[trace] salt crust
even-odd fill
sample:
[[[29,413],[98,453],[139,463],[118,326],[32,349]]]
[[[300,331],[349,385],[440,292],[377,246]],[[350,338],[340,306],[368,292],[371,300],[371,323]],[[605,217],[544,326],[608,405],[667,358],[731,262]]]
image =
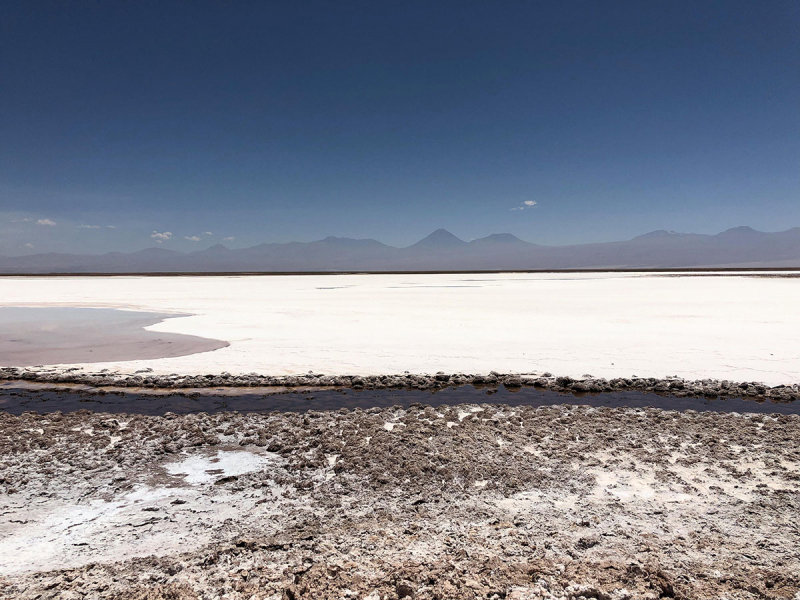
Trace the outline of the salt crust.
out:
[[[193,315],[168,319],[147,329],[227,340],[232,345],[215,351],[174,358],[72,365],[87,372],[109,371],[127,373],[150,368],[153,374],[243,374],[252,372],[281,375],[321,372],[329,375],[456,372],[554,373],[575,377],[590,373],[596,377],[662,377],[673,374],[688,379],[711,378],[738,381],[760,381],[770,385],[800,383],[800,277],[695,276],[631,273],[574,273],[566,274],[467,274],[163,277],[103,277],[3,278],[1,306],[70,306],[103,307]]]

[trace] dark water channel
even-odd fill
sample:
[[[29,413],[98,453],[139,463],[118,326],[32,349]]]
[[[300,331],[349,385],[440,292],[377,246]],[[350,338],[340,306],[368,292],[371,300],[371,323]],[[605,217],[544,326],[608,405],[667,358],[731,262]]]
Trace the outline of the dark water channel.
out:
[[[170,412],[179,414],[197,412],[213,413],[223,411],[256,412],[303,412],[309,410],[327,410],[403,406],[419,403],[430,406],[486,403],[536,407],[558,404],[583,405],[598,407],[650,407],[674,410],[800,414],[800,402],[777,402],[738,398],[685,398],[633,391],[627,392],[573,395],[527,387],[513,390],[505,388],[480,388],[464,386],[434,392],[417,390],[385,390],[321,389],[274,392],[256,388],[236,388],[164,391],[126,390],[116,389],[111,391],[95,388],[68,388],[40,387],[11,382],[0,385],[0,411],[15,414],[31,411],[43,414],[57,411],[66,412],[85,410],[98,412],[161,415]]]

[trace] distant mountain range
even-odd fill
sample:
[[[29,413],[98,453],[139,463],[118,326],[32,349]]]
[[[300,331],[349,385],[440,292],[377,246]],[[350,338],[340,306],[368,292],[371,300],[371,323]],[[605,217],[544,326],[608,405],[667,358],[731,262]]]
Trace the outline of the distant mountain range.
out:
[[[151,248],[131,253],[114,252],[100,255],[83,255],[50,253],[16,257],[0,257],[0,273],[10,274],[79,273],[220,272],[433,271],[691,268],[716,267],[800,267],[800,227],[773,233],[760,232],[748,227],[737,227],[715,235],[685,234],[659,230],[626,241],[564,246],[545,246],[526,242],[510,234],[495,234],[468,242],[462,240],[443,229],[439,229],[415,244],[405,248],[392,247],[375,240],[330,237],[310,243],[269,243],[233,251],[219,244],[203,250],[186,253],[160,248]]]

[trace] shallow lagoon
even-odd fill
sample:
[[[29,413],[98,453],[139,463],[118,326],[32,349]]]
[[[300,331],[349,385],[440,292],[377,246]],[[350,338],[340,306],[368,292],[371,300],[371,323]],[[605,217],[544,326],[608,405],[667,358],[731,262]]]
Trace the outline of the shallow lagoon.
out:
[[[0,307],[0,366],[29,366],[78,362],[93,363],[117,360],[135,360],[164,358],[214,350],[227,346],[227,342],[188,335],[149,331],[145,328],[169,319],[185,315],[113,309],[52,306],[24,307],[20,306]]]

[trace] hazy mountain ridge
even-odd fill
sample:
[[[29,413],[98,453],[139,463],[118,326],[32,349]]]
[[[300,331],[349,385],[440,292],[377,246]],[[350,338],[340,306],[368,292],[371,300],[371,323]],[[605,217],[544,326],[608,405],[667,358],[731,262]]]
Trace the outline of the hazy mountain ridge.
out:
[[[113,273],[140,272],[357,271],[515,270],[560,269],[724,267],[800,267],[800,226],[782,232],[766,233],[743,226],[730,229],[715,235],[654,231],[626,241],[562,246],[545,246],[527,242],[507,233],[493,234],[467,243],[442,228],[405,249],[392,247],[376,240],[330,237],[312,242],[267,243],[236,250],[217,244],[205,249],[187,253],[155,247],[129,253],[112,252],[100,255],[84,255],[51,253],[14,257],[0,257],[0,272],[7,274],[72,273],[90,272]]]

